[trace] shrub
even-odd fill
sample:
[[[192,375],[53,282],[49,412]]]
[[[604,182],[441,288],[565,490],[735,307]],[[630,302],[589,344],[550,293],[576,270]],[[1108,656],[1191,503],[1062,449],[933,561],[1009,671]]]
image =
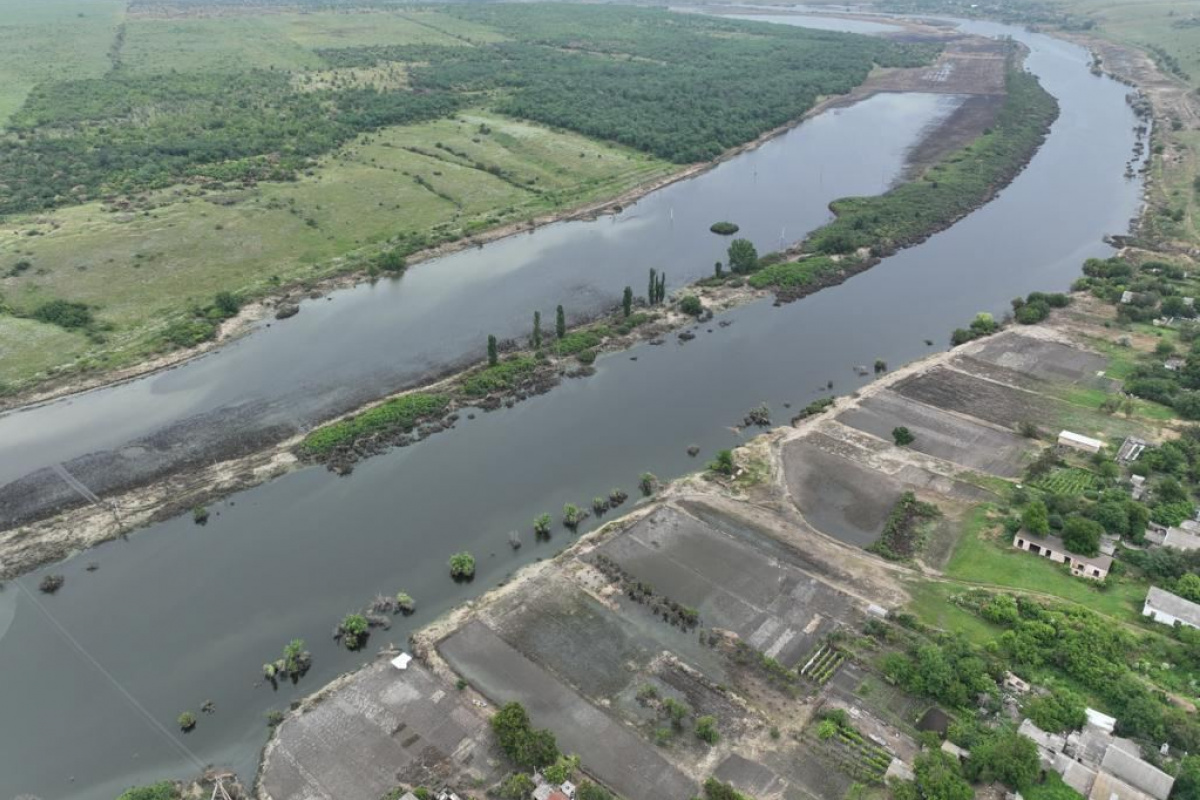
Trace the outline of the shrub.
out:
[[[38,306],[32,313],[33,318],[44,323],[56,325],[65,329],[71,330],[92,327],[94,320],[91,310],[84,304],[59,299],[46,302]]]
[[[170,323],[164,330],[160,337],[163,342],[176,347],[185,348],[193,347],[215,338],[217,331],[217,326],[209,320],[191,318]]]
[[[564,505],[563,514],[563,525],[571,530],[575,530],[583,519],[581,510],[573,504],[568,503]]]
[[[647,472],[643,472],[639,479],[639,488],[644,496],[649,496],[658,488],[658,479],[653,473]]]
[[[712,471],[723,475],[730,476],[734,474],[736,467],[732,451],[727,448],[718,452],[716,459],[708,464],[708,469]]]
[[[702,303],[698,297],[694,295],[686,295],[680,300],[679,307],[681,312],[690,316],[697,317],[703,313],[704,307]]]
[[[407,615],[415,612],[415,600],[408,594],[404,592],[398,592],[395,599],[397,608],[403,613]]]
[[[199,505],[192,508],[193,522],[198,525],[205,525],[209,518],[210,514],[208,510],[205,506]]]
[[[710,225],[710,231],[720,235],[731,235],[738,232],[739,226],[731,222],[725,221],[720,221]]]
[[[362,614],[348,614],[342,620],[338,629],[343,642],[348,650],[356,650],[364,645],[369,634],[369,622]]]
[[[172,781],[164,781],[151,785],[131,788],[120,795],[116,800],[177,800],[180,796],[177,786]]]
[[[541,537],[548,536],[551,529],[552,519],[549,513],[541,513],[534,520],[534,529],[535,535]]]
[[[449,562],[450,573],[453,578],[458,579],[469,579],[473,577],[475,573],[476,565],[475,558],[468,552],[464,551],[455,554],[450,557]]]
[[[189,732],[194,729],[197,723],[197,720],[194,714],[185,711],[178,716],[177,722],[182,732]]]
[[[240,311],[241,303],[231,292],[223,291],[215,294],[213,306],[222,317],[226,318],[235,316]]]
[[[907,446],[913,442],[915,438],[908,428],[903,426],[900,426],[893,429],[892,433],[894,441],[897,446]]]
[[[697,737],[708,744],[713,745],[719,741],[720,737],[715,716],[709,715],[705,715],[700,717],[696,720],[695,733]]]

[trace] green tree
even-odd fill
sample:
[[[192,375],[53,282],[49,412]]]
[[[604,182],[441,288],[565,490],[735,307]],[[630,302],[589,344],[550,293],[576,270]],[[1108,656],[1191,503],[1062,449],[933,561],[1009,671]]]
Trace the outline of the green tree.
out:
[[[1193,573],[1187,573],[1175,584],[1174,593],[1184,598],[1193,602],[1200,602],[1200,575]]]
[[[657,289],[658,285],[657,278],[657,270],[653,268],[649,268],[649,274],[647,298],[648,305],[652,306],[656,305]]]
[[[1009,728],[994,732],[970,750],[970,757],[966,762],[966,772],[972,780],[984,783],[999,782],[1015,790],[1025,789],[1034,783],[1040,772],[1039,756],[1036,744],[1030,739]]]
[[[1085,702],[1078,694],[1065,688],[1055,687],[1047,694],[1034,696],[1025,706],[1025,712],[1038,727],[1049,732],[1064,732],[1081,728],[1086,723]]]
[[[468,579],[474,577],[476,566],[475,558],[468,552],[464,551],[455,554],[450,557],[449,562],[450,573],[453,578],[460,579]]]
[[[566,321],[564,309],[562,305],[558,305],[556,309],[556,335],[558,339],[564,338],[566,334]]]
[[[899,426],[893,429],[892,433],[894,441],[897,446],[907,446],[913,442],[915,438],[908,428],[903,426]]]
[[[164,781],[151,785],[131,788],[119,796],[116,800],[177,800],[180,796],[177,786],[172,781]]]
[[[542,345],[541,326],[541,320],[540,311],[535,311],[533,320],[532,343],[535,350],[540,350]]]
[[[581,510],[574,504],[568,503],[564,505],[563,514],[563,525],[574,531],[583,519]]]
[[[1027,505],[1022,515],[1022,524],[1027,531],[1036,535],[1043,536],[1049,532],[1049,517],[1047,508],[1044,502],[1040,500],[1034,500]]]
[[[758,255],[755,247],[749,240],[742,238],[732,240],[727,252],[727,259],[731,271],[737,274],[745,274],[753,271],[758,264]]]
[[[553,734],[548,731],[535,729],[531,725],[527,712],[520,703],[510,702],[504,706],[492,717],[491,725],[501,748],[513,763],[525,769],[538,769],[550,766],[556,762],[560,755]]]
[[[496,366],[498,363],[498,347],[496,337],[493,335],[489,335],[487,343],[487,353],[489,366]]]
[[[964,778],[957,758],[940,750],[927,750],[918,754],[914,761],[913,767],[916,796],[922,800],[972,800],[975,795],[970,785]]]
[[[627,318],[631,315],[633,300],[633,289],[629,286],[625,286],[623,293],[622,308],[624,317]]]
[[[1200,800],[1200,755],[1190,755],[1183,758],[1176,776],[1175,782],[1170,794],[1170,800]]]
[[[666,293],[666,277],[665,272],[660,274],[656,292],[656,304],[661,304],[665,301]]]
[[[549,513],[543,513],[534,518],[534,531],[536,536],[542,537],[549,536],[551,529],[552,519]]]
[[[1099,545],[1104,529],[1099,523],[1079,516],[1072,516],[1065,521],[1062,533],[1062,539],[1067,550],[1078,555],[1093,556],[1099,554]]]

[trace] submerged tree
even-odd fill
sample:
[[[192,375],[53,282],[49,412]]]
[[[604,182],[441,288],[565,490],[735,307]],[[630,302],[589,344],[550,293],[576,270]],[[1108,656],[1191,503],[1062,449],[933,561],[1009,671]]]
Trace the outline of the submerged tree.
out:
[[[534,314],[533,320],[532,343],[535,350],[540,350],[542,342],[541,335],[541,322],[540,311],[535,311]]]
[[[566,325],[565,312],[562,305],[558,305],[556,309],[556,334],[558,339],[564,338],[566,334]]]
[[[631,286],[626,286],[624,289],[622,305],[623,315],[624,317],[628,318],[631,314],[633,299],[633,292]]]
[[[489,366],[496,366],[498,363],[498,347],[496,338],[493,334],[488,336],[487,351]]]

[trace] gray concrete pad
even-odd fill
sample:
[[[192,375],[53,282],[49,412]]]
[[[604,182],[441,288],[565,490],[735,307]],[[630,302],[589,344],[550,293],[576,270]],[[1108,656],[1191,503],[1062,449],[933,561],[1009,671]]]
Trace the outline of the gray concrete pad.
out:
[[[550,729],[556,735],[561,751],[580,754],[585,768],[628,800],[688,800],[698,793],[698,785],[669,763],[635,733],[594,706],[548,671],[509,645],[487,626],[476,620],[457,630],[438,645],[439,651],[451,666],[476,688],[496,703],[519,702],[527,709],[534,725]]]
[[[367,668],[304,714],[289,716],[279,727],[264,756],[261,779],[263,793],[274,800],[376,800],[398,785],[422,783],[437,775],[460,775],[495,780],[499,775],[488,762],[494,744],[486,719],[467,704],[466,695],[448,689],[416,661],[412,662],[401,672],[384,659]]]
[[[795,666],[808,656],[818,640],[841,620],[855,616],[854,601],[790,563],[781,548],[767,550],[750,540],[732,537],[691,516],[664,506],[603,545],[601,550],[638,580],[650,583],[657,592],[698,611],[703,625],[735,631],[744,641],[788,666]]]

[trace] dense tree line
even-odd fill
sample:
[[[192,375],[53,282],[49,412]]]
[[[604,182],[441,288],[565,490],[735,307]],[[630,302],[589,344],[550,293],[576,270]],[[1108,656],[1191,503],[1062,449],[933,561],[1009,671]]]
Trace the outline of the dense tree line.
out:
[[[930,46],[901,44],[863,36],[623,7],[524,4],[514,5],[448,6],[443,12],[499,30],[514,41],[473,48],[425,46],[374,47],[319,51],[331,66],[365,66],[389,60],[415,63],[409,75],[413,86],[429,90],[465,92],[501,90],[496,102],[499,111],[634,147],[680,163],[706,160],[803,114],[820,95],[845,93],[864,80],[871,66],[915,66],[928,60],[934,51]]]
[[[864,247],[885,253],[916,242],[932,232],[944,228],[988,198],[991,193],[1014,177],[1038,148],[1058,113],[1057,101],[1043,89],[1035,77],[1011,65],[1006,78],[1007,95],[992,127],[974,142],[930,169],[918,180],[907,182],[880,196],[845,198],[831,204],[838,219],[815,232],[808,241],[812,249],[825,254],[849,253]]]
[[[10,123],[15,135],[0,141],[0,214],[41,210],[110,193],[125,193],[157,188],[195,177],[224,181],[289,179],[311,159],[346,142],[360,133],[384,126],[425,121],[458,110],[463,99],[444,92],[380,92],[371,88],[310,92],[294,91],[285,73],[257,70],[239,75],[195,75],[137,76],[120,73],[102,78],[54,83],[39,88]]]
[[[226,181],[283,180],[360,133],[391,125],[414,123],[451,114],[465,103],[486,99],[501,112],[631,146],[677,162],[703,161],[801,115],[821,96],[846,92],[864,80],[872,66],[911,66],[927,61],[935,48],[861,36],[642,9],[566,5],[448,6],[444,12],[500,30],[512,41],[474,47],[416,46],[371,47],[319,51],[329,66],[341,67],[400,61],[410,65],[410,88],[382,90],[366,87],[300,91],[285,71],[256,70],[243,73],[140,75],[117,69],[100,78],[47,83],[36,88],[10,122],[13,135],[0,142],[0,214],[37,211],[110,194],[131,193],[191,179]]]

